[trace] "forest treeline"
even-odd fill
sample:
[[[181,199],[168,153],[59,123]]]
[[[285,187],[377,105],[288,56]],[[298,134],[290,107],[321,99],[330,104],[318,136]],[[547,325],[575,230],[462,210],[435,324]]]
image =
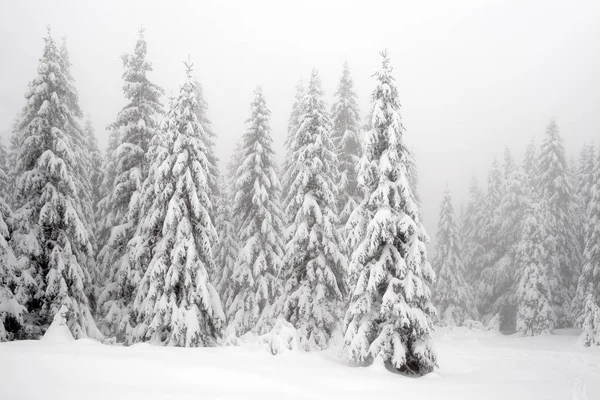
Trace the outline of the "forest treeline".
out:
[[[177,94],[164,101],[164,91],[150,80],[151,64],[146,57],[146,42],[141,30],[133,53],[123,56],[123,92],[127,103],[108,127],[110,135],[106,153],[99,152],[93,126],[81,110],[65,42],[58,46],[48,32],[36,76],[29,84],[24,105],[15,123],[9,149],[0,148],[0,340],[40,338],[58,313],[64,316],[73,335],[126,344],[141,342],[186,347],[231,344],[249,332],[276,353],[281,333],[293,330],[299,348],[306,351],[325,349],[340,330],[349,362],[368,366],[376,357],[400,372],[422,376],[438,365],[432,341],[433,324],[464,325],[498,319],[501,310],[511,306],[518,310],[517,329],[529,335],[576,323],[586,327],[592,342],[600,319],[597,305],[600,216],[599,167],[592,150],[586,149],[580,169],[568,168],[557,126],[551,122],[538,155],[532,145],[521,167],[508,154],[503,167],[493,164],[486,195],[474,181],[469,201],[457,222],[448,192],[440,216],[436,259],[430,265],[426,245],[429,240],[420,218],[415,161],[404,139],[399,96],[388,55],[383,52],[365,127],[360,122],[357,97],[348,65],[344,65],[332,108],[326,106],[318,70],[313,70],[306,86],[298,84],[287,131],[284,164],[276,166],[267,100],[258,86],[248,112],[247,127],[222,174],[214,148],[218,135],[212,128],[201,85],[194,77],[193,63],[185,63],[186,77]]]

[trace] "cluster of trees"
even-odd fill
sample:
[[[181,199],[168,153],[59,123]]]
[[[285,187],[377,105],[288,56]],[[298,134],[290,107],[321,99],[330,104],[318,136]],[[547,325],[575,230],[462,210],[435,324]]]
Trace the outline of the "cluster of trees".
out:
[[[505,149],[503,165],[494,159],[488,177],[487,193],[483,191],[475,177],[471,183],[468,200],[457,219],[452,206],[450,192],[446,190],[440,213],[437,250],[434,263],[438,277],[434,291],[434,302],[438,308],[440,324],[462,325],[471,320],[478,320],[487,323],[495,317],[508,328],[514,322],[516,330],[526,335],[549,333],[554,329],[573,325],[584,328],[583,339],[586,344],[600,344],[599,326],[600,276],[600,151],[595,150],[593,144],[584,146],[578,161],[568,162],[556,122],[552,120],[548,125],[539,151],[532,140],[526,149],[524,158],[520,166],[514,159],[510,151]]]
[[[425,247],[428,237],[421,223],[415,192],[416,174],[413,158],[405,143],[398,93],[387,54],[383,53],[364,139],[361,134],[357,97],[346,65],[330,112],[326,106],[318,72],[314,69],[306,88],[299,84],[287,133],[285,162],[280,168],[275,164],[269,109],[260,86],[255,91],[246,128],[225,174],[220,173],[214,147],[216,136],[211,127],[201,85],[194,80],[192,64],[186,63],[186,80],[164,110],[162,89],[150,81],[151,64],[146,58],[146,43],[141,31],[133,54],[123,56],[123,90],[127,103],[110,126],[109,146],[104,156],[98,150],[92,125],[83,119],[65,45],[59,48],[48,32],[36,79],[32,80],[14,130],[10,151],[1,155],[0,224],[0,340],[41,337],[59,309],[65,310],[67,323],[74,336],[107,339],[126,344],[143,341],[172,346],[213,346],[249,332],[264,336],[286,324],[294,328],[302,350],[326,349],[337,328],[342,330],[349,360],[362,366],[380,357],[389,367],[408,374],[424,375],[437,365],[431,341],[432,323],[436,313],[429,293],[435,278]]]

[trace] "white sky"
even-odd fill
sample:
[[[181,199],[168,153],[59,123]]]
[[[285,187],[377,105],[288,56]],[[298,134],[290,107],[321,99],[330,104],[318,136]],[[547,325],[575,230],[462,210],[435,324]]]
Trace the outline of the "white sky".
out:
[[[272,112],[272,128],[280,162],[283,157],[282,147],[296,83],[301,77],[306,82],[313,67],[319,68],[329,105],[336,87],[344,60],[348,60],[360,99],[361,115],[366,115],[373,83],[372,74],[379,66],[379,51],[389,49],[400,92],[408,141],[416,150],[425,225],[432,238],[436,232],[439,203],[447,181],[453,193],[457,211],[466,194],[470,177],[475,172],[483,183],[493,156],[500,156],[507,145],[519,156],[533,136],[540,137],[550,117],[555,116],[570,153],[578,150],[584,142],[600,138],[600,1],[467,1],[352,1],[348,0],[266,1],[164,1],[0,0],[0,134],[7,140],[13,119],[22,107],[27,84],[35,75],[48,23],[56,40],[66,34],[82,106],[95,124],[100,145],[104,148],[108,137],[105,129],[123,105],[120,54],[133,51],[139,27],[143,26],[154,71],[149,77],[169,93],[176,93],[184,77],[183,61],[190,55],[209,104],[209,114],[218,135],[217,150],[224,166],[238,137],[243,132],[254,87],[261,83]]]

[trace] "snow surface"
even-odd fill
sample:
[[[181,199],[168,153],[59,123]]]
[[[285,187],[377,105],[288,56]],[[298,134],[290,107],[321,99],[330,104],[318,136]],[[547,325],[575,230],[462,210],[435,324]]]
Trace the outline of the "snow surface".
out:
[[[339,348],[317,353],[288,351],[276,356],[248,340],[241,347],[195,348],[169,348],[140,344],[129,347],[109,346],[85,339],[68,342],[59,337],[44,340],[0,343],[0,399],[22,399],[162,399],[324,399],[415,399],[426,400],[445,399],[501,399],[505,400],[534,399],[589,400],[600,399],[600,348],[585,348],[577,346],[578,330],[559,330],[553,335],[533,337],[504,336],[498,333],[455,328],[437,328],[435,336],[440,365],[438,370],[422,378],[411,378],[391,373],[379,364],[364,368],[347,366],[336,357]]]

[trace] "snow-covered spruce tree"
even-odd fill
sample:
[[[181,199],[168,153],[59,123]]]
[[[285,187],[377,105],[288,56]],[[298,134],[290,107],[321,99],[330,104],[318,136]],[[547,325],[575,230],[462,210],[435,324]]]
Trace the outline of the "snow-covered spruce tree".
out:
[[[152,70],[152,65],[146,59],[147,45],[143,35],[143,30],[140,30],[134,53],[121,56],[124,66],[123,81],[123,91],[128,102],[118,114],[116,121],[109,126],[111,132],[111,147],[114,141],[120,139],[120,143],[112,155],[107,153],[107,157],[115,156],[114,160],[109,161],[114,170],[105,171],[110,177],[114,172],[114,179],[108,183],[108,191],[99,204],[99,209],[105,211],[100,222],[101,231],[109,227],[110,231],[98,254],[98,262],[106,278],[106,284],[98,300],[101,330],[108,335],[116,335],[118,340],[124,340],[127,329],[127,319],[133,294],[138,282],[131,281],[130,264],[126,246],[134,235],[140,219],[140,194],[142,185],[148,174],[149,163],[152,159],[147,158],[149,145],[158,128],[158,119],[162,112],[162,106],[159,100],[163,93],[162,89],[150,81],[146,75]]]
[[[593,144],[583,146],[575,173],[575,178],[571,180],[574,185],[574,194],[577,203],[576,208],[576,221],[577,237],[580,248],[581,254],[584,252],[587,238],[590,227],[588,216],[588,208],[592,198],[592,188],[594,184],[595,162],[595,150]],[[580,313],[574,310],[574,315]],[[582,305],[578,305],[580,309]]]
[[[433,295],[433,300],[438,312],[438,321],[441,325],[450,326],[462,326],[466,319],[477,319],[478,315],[475,305],[472,290],[464,278],[464,267],[455,217],[450,192],[447,188],[441,205],[437,236],[436,253],[433,263],[436,269],[437,279]]]
[[[473,176],[470,183],[469,190],[469,197],[466,204],[461,225],[463,242],[465,245],[463,249],[464,253],[465,277],[471,286],[475,287],[480,276],[483,266],[483,260],[485,253],[485,249],[482,232],[483,232],[485,220],[485,196],[476,177]]]
[[[68,309],[67,318],[69,328],[75,337],[100,336],[92,317],[85,292],[90,283],[89,266],[93,264],[93,249],[84,213],[84,206],[79,196],[83,185],[77,163],[83,159],[79,138],[74,136],[76,120],[69,107],[70,101],[74,96],[65,65],[53,40],[48,33],[38,68],[38,76],[30,83],[25,104],[16,127],[19,152],[16,157],[16,229],[13,235],[14,249],[19,261],[20,273],[28,277],[29,298],[27,302],[28,318],[33,328],[32,336],[42,335],[56,313],[63,305]]]
[[[594,176],[594,183],[591,189],[592,196],[587,209],[588,230],[585,248],[583,255],[583,265],[581,274],[579,278],[576,294],[573,300],[573,316],[575,321],[575,325],[582,326],[584,318],[584,306],[588,295],[592,295],[594,299],[600,299],[600,152],[598,152]]]
[[[582,319],[581,325],[582,327],[582,332],[579,341],[583,346],[588,347],[593,345],[600,346],[600,308],[594,299],[594,295],[589,293],[586,299],[581,317]]]
[[[112,206],[111,199],[109,195],[112,191],[112,186],[116,175],[117,151],[121,141],[120,132],[117,130],[112,130],[109,135],[108,147],[105,151],[101,168],[102,174],[102,179],[99,186],[100,199],[96,205],[95,219],[96,221],[96,234],[97,242],[100,246],[108,241],[112,228],[116,225],[113,219],[115,215],[112,211]],[[98,268],[101,274],[104,276],[108,273],[99,262]]]
[[[212,248],[218,237],[209,214],[211,193],[207,177],[210,164],[208,158],[207,135],[197,117],[198,104],[196,96],[197,90],[192,77],[192,64],[186,64],[187,78],[173,102],[162,128],[160,144],[156,146],[158,153],[150,167],[151,172],[144,188],[144,208],[143,218],[135,237],[130,244],[133,261],[136,271],[146,271],[138,286],[134,302],[134,318],[136,325],[133,332],[133,341],[148,341],[165,345],[189,347],[212,346],[221,335],[225,319],[219,296],[209,280],[208,271],[215,269]]]
[[[239,249],[238,236],[232,209],[232,195],[229,186],[225,183],[225,179],[221,176],[221,191],[218,199],[219,203],[216,208],[217,216],[215,224],[218,236],[218,240],[213,250],[215,258],[216,272],[215,278],[211,280],[215,284],[217,292],[222,300],[223,307],[226,311],[231,302],[233,295],[232,275],[234,265]]]
[[[545,227],[543,221],[544,215],[540,205],[534,202],[527,209],[524,220],[519,247],[516,260],[516,265],[520,274],[520,278],[516,292],[517,316],[516,327],[518,331],[527,336],[538,335],[542,333],[550,333],[556,325],[556,316],[551,303],[552,296],[550,284],[550,277],[551,271],[547,262],[547,251],[545,247],[546,237]]]
[[[540,159],[538,167],[538,192],[544,217],[543,221],[547,235],[546,248],[550,256],[550,288],[553,307],[557,317],[557,327],[569,326],[572,322],[570,304],[574,295],[580,268],[580,257],[574,221],[574,201],[571,187],[567,175],[567,166],[563,141],[560,135],[555,121],[551,120],[547,127],[540,152]]]
[[[501,219],[502,218],[500,209],[502,198],[502,192],[504,187],[503,174],[498,160],[494,158],[491,168],[488,174],[488,190],[486,196],[483,230],[482,231],[484,248],[485,252],[482,260],[482,268],[481,273],[477,280],[478,284],[477,290],[478,302],[482,316],[487,319],[493,316],[489,310],[491,304],[498,293],[498,287],[496,284],[497,263],[502,256],[497,246],[499,239],[499,231]]]
[[[98,144],[93,124],[88,116],[85,122],[84,130],[86,141],[86,148],[90,162],[89,168],[87,172],[88,175],[92,193],[92,201],[94,216],[97,214],[97,203],[101,200],[102,196],[101,188],[104,177],[103,170],[102,171],[103,158],[98,146]]]
[[[282,199],[287,198],[292,181],[294,170],[290,171],[294,160],[292,152],[293,152],[294,139],[298,126],[300,118],[303,114],[302,107],[302,103],[305,93],[305,89],[301,80],[296,84],[296,91],[294,101],[292,105],[292,109],[288,123],[287,134],[284,146],[287,153],[282,165]],[[281,204],[284,209],[287,207],[287,204]],[[284,218],[288,217],[285,214]],[[289,223],[292,221],[285,221]]]
[[[514,268],[518,245],[520,244],[524,211],[528,205],[528,194],[525,189],[524,183],[525,179],[523,171],[514,161],[510,152],[506,150],[505,157],[503,189],[499,211],[498,239],[496,245],[499,257],[493,269],[492,278],[492,284],[495,288],[490,306],[487,311],[491,316],[501,312],[504,307],[513,307],[515,303],[515,289],[518,284],[518,271]]]
[[[83,124],[83,113],[79,101],[79,96],[75,86],[75,80],[71,72],[72,65],[70,59],[65,37],[63,37],[61,46],[59,52],[64,64],[64,72],[69,90],[65,102],[69,108],[72,118],[68,125],[67,132],[71,137],[74,154],[77,158],[73,164],[77,174],[79,175],[77,191],[78,200],[81,204],[86,225],[88,229],[88,233],[95,252],[96,250],[96,239],[95,237],[96,227],[94,215],[95,203],[99,200],[94,197],[94,188],[91,181],[94,167],[96,170],[100,166],[92,164],[98,160],[93,158],[98,151],[97,144],[95,149],[92,149],[89,134],[94,132],[87,131]],[[90,265],[90,273],[93,273],[96,269],[94,260],[92,265]]]
[[[27,310],[23,303],[27,300],[22,278],[17,272],[17,261],[15,257],[10,243],[9,243],[13,229],[11,221],[12,215],[10,207],[4,200],[3,195],[0,195],[0,341],[5,341],[18,339],[26,337],[23,318]]]
[[[338,220],[336,213],[335,180],[337,173],[337,160],[335,147],[330,136],[331,122],[323,97],[320,78],[317,71],[313,70],[307,91],[300,105],[302,112],[299,118],[298,127],[289,145],[289,169],[286,174],[289,181],[285,213],[290,224],[286,233],[287,244],[285,248],[282,276],[285,281],[283,292],[276,308],[284,318],[298,330],[301,349],[306,350],[323,349],[327,347],[332,334],[338,324],[341,305],[346,291],[345,285],[347,261],[341,249],[340,236],[336,228]]]
[[[333,125],[331,133],[332,139],[337,150],[339,165],[338,199],[337,200],[340,224],[345,225],[350,215],[361,200],[361,195],[358,189],[357,182],[358,163],[361,155],[361,147],[358,103],[353,81],[350,75],[350,70],[348,64],[344,63],[342,75],[339,83],[331,113]]]
[[[348,222],[355,235],[350,235],[350,240],[354,240],[353,236],[359,236],[349,267],[355,283],[351,300],[345,319],[345,348],[352,363],[360,365],[370,364],[375,358],[381,358],[388,366],[406,374],[423,375],[433,371],[437,363],[432,341],[432,320],[436,312],[431,300],[430,286],[434,283],[435,275],[427,258],[426,242],[428,237],[420,221],[418,209],[412,194],[407,174],[408,150],[404,142],[404,129],[400,115],[400,104],[396,84],[391,74],[392,67],[385,51],[381,70],[376,73],[377,84],[372,96],[373,100],[371,130],[366,133],[359,171],[359,186],[365,194],[364,199],[351,216]]]
[[[524,176],[524,186],[527,192],[528,193],[533,196],[536,195],[537,186],[537,176],[538,166],[537,168],[538,158],[537,150],[536,148],[535,141],[532,137],[532,139],[526,148],[524,158],[522,165]]]
[[[8,202],[10,179],[9,154],[4,145],[1,136],[0,138],[0,197],[2,197]]]
[[[281,294],[282,284],[279,274],[283,255],[283,223],[280,202],[280,186],[276,171],[270,124],[270,114],[261,88],[257,87],[251,106],[251,115],[247,121],[248,127],[243,136],[242,152],[244,160],[238,171],[238,176],[234,188],[233,212],[238,221],[239,231],[240,250],[234,265],[231,281],[235,295],[227,311],[229,322],[238,336],[253,331],[260,334],[265,333],[274,326],[271,306],[276,298]]]
[[[216,135],[213,130],[211,121],[208,116],[208,104],[204,96],[204,91],[202,85],[197,81],[195,81],[196,98],[199,106],[195,112],[198,120],[203,129],[206,134],[204,138],[207,151],[207,158],[209,162],[209,167],[207,171],[207,180],[210,187],[210,206],[209,213],[213,222],[216,221],[218,212],[216,207],[220,194],[220,174],[218,166],[218,159],[215,153],[215,141]]]

